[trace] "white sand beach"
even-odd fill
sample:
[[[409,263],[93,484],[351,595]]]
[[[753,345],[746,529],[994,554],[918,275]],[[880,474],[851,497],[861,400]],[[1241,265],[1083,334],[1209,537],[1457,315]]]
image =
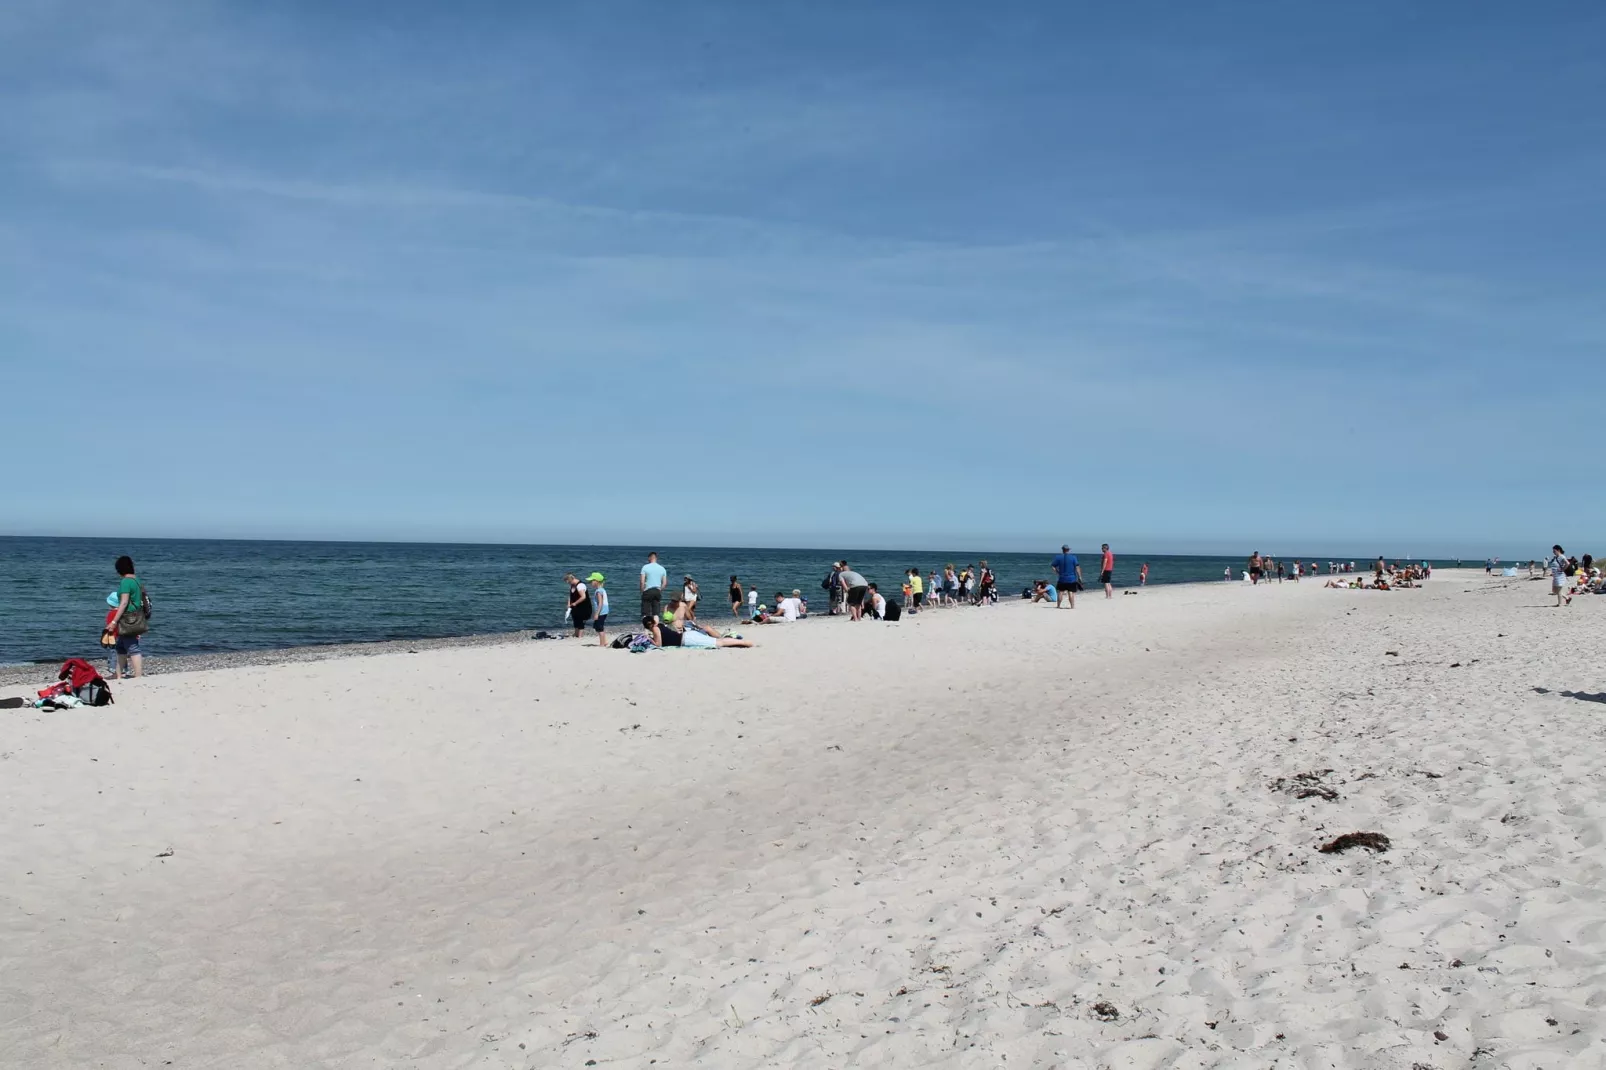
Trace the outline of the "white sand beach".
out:
[[[1442,571],[1421,590],[1335,591],[1315,583],[1157,588],[1133,597],[1084,596],[1074,613],[1018,604],[925,613],[897,624],[827,620],[746,629],[759,649],[628,654],[566,640],[148,677],[119,687],[113,708],[0,711],[0,1066],[80,1068],[661,1067],[1606,1067],[1606,665],[1599,654],[1606,597],[1548,610],[1545,584]],[[1391,850],[1321,854],[1319,844],[1361,830],[1386,834]],[[1331,790],[1301,799],[1273,782],[1329,769],[1293,786]]]

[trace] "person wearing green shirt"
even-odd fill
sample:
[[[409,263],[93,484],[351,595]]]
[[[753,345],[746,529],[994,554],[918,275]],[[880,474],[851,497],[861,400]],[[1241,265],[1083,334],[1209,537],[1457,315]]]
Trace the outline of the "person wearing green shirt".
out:
[[[139,621],[144,622],[144,593],[142,581],[136,576],[134,564],[128,555],[117,558],[114,566],[120,578],[117,593],[118,603],[106,627],[116,638],[115,647],[117,658],[115,678],[122,679],[127,675],[137,678],[142,676],[142,658],[139,638],[145,628],[134,634],[124,634],[128,625],[123,619],[136,612]]]

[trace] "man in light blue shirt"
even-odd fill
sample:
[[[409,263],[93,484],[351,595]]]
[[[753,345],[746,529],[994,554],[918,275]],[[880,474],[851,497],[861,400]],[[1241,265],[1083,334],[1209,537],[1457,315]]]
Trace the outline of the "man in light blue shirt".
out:
[[[661,611],[662,594],[667,578],[666,569],[658,563],[656,551],[648,554],[648,560],[641,570],[640,586],[641,592],[641,613],[644,621],[656,621]]]

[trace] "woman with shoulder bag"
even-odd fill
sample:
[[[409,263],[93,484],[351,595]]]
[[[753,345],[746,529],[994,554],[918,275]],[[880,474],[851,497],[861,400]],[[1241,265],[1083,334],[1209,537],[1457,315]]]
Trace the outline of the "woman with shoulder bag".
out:
[[[126,674],[136,678],[142,676],[142,661],[140,637],[148,631],[149,602],[141,580],[137,577],[132,559],[125,554],[116,560],[115,568],[120,580],[117,592],[118,603],[105,629],[114,639],[117,661],[116,679],[122,679]]]

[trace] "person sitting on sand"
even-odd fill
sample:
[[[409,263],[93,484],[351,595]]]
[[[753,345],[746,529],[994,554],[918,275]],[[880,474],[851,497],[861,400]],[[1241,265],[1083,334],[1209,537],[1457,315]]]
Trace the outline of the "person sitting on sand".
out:
[[[756,644],[743,638],[720,636],[693,620],[685,618],[686,606],[682,600],[671,598],[669,620],[661,621],[654,619],[649,623],[649,633],[653,638],[654,645],[663,648],[678,646],[687,649],[750,648]]]

